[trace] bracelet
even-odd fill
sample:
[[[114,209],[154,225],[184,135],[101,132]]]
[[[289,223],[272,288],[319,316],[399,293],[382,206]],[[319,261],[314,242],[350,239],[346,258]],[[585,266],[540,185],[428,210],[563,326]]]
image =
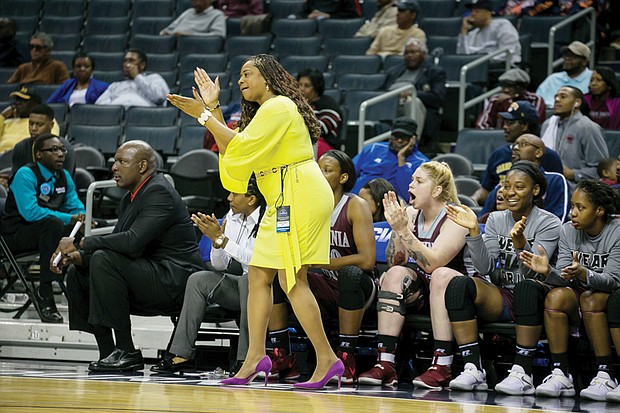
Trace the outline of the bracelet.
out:
[[[205,109],[201,114],[199,118],[197,118],[198,123],[203,126],[205,126],[205,124],[212,115],[212,114],[209,109],[206,109],[205,107]]]
[[[220,107],[220,104],[219,99],[216,104],[213,108],[209,108],[209,107],[205,105],[205,106],[209,111],[213,111]]]

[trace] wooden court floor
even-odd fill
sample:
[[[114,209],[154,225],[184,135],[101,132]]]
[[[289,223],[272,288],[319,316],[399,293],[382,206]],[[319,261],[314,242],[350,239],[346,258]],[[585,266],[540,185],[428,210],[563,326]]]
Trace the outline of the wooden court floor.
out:
[[[113,375],[109,374],[89,374],[84,364],[0,360],[0,413],[87,412],[91,413],[134,412],[263,412],[335,413],[344,412],[410,413],[414,412],[435,413],[518,413],[548,411],[601,412],[620,412],[620,405],[580,401],[576,399],[544,399],[532,397],[500,396],[492,392],[465,393],[461,392],[414,390],[410,385],[401,385],[396,389],[358,388],[347,386],[338,391],[335,386],[314,392],[294,390],[290,384],[271,383],[265,388],[258,380],[248,387],[234,388],[218,386],[218,380],[201,377],[160,376],[141,373]]]

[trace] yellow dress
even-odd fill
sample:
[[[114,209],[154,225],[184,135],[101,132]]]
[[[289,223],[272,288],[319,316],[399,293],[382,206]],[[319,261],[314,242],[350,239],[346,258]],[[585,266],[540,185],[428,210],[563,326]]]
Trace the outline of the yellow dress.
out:
[[[245,193],[252,171],[256,174],[258,187],[266,200],[268,207],[260,225],[250,264],[261,268],[286,269],[287,288],[289,292],[295,283],[295,275],[302,265],[319,265],[329,263],[330,217],[334,206],[333,192],[313,158],[313,150],[308,130],[300,113],[292,100],[283,96],[276,96],[262,104],[247,127],[233,138],[226,149],[225,155],[220,155],[220,175],[224,188],[235,193]],[[290,232],[276,232],[276,204],[290,207]]]

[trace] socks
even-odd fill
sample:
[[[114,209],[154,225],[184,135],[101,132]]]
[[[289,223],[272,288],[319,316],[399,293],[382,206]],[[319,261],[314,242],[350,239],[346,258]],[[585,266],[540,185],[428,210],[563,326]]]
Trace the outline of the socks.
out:
[[[93,333],[97,343],[99,352],[99,358],[100,360],[110,355],[115,349],[115,345],[112,334],[112,330],[106,327],[97,326],[93,326]]]
[[[452,341],[434,340],[434,357],[433,364],[448,366],[452,365],[454,350],[454,346]]]
[[[116,330],[115,328],[114,332],[116,339],[116,347],[127,352],[131,352],[135,351],[134,343],[133,343],[130,329],[126,330]]]
[[[568,353],[551,353],[552,369],[559,368],[568,378]]]
[[[356,349],[359,335],[353,335],[339,334],[339,341],[338,350],[348,353],[354,353]]]
[[[53,299],[53,290],[51,282],[48,282],[44,283],[40,283],[39,288],[39,295],[44,299]]]
[[[397,337],[384,335],[378,335],[377,338],[378,344],[378,348],[384,348],[387,353],[392,353],[393,355],[396,351],[396,350],[398,339]]]
[[[614,375],[612,363],[613,363],[612,357],[613,356],[609,355],[608,356],[598,357],[596,357],[596,362],[598,366],[597,370],[602,371],[608,373],[611,378],[614,379]]]
[[[480,348],[478,342],[475,342],[466,344],[458,346],[462,355],[464,363],[471,363],[475,365],[479,369],[477,370],[482,370],[480,354]]]
[[[278,348],[282,348],[286,350],[288,355],[291,353],[290,342],[290,337],[288,328],[274,331],[269,331],[268,336],[267,348],[271,349]]]
[[[533,359],[536,352],[536,347],[531,348],[523,346],[516,344],[516,351],[515,364],[520,366],[524,369],[525,373],[531,376],[532,374]]]

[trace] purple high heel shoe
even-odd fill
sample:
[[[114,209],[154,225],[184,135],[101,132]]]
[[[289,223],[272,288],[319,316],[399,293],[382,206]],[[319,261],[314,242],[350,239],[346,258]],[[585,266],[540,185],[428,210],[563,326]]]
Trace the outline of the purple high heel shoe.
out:
[[[338,390],[341,386],[341,379],[344,372],[344,364],[339,358],[332,366],[321,380],[317,382],[303,382],[294,384],[294,387],[302,389],[315,390],[323,388],[328,381],[336,375],[338,382]]]
[[[266,355],[259,361],[255,369],[255,371],[246,378],[238,378],[234,377],[222,380],[218,383],[221,385],[233,386],[240,385],[246,385],[252,382],[253,379],[261,372],[265,372],[265,386],[267,385],[269,373],[272,367],[272,362],[268,355]]]

